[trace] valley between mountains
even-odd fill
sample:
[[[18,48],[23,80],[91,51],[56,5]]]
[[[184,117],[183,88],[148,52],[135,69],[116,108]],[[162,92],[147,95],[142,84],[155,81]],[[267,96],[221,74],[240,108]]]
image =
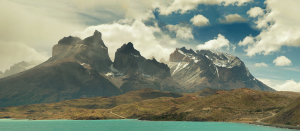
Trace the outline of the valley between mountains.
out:
[[[102,39],[102,34],[96,30],[92,36],[82,39],[71,36],[62,38],[53,48],[51,58],[33,68],[19,70],[22,72],[0,78],[0,118],[33,119],[65,119],[82,120],[131,118],[145,120],[212,121],[253,122],[276,113],[276,115],[262,121],[275,124],[300,125],[298,108],[300,104],[299,99],[300,94],[292,92],[277,92],[252,76],[244,62],[237,57],[229,54],[207,50],[197,50],[178,48],[171,54],[168,61],[158,61],[154,58],[150,59],[143,57],[139,51],[134,48],[134,43],[129,42],[120,47],[115,53],[115,57],[113,61],[109,57],[107,48]]]

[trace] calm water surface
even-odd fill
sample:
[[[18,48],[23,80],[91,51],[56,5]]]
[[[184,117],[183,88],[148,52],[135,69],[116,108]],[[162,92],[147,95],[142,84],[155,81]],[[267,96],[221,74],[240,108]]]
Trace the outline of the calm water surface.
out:
[[[0,119],[0,131],[293,131],[289,129],[283,129],[271,127],[267,127],[238,123],[210,122],[171,122],[167,121],[161,122],[148,121],[128,120],[33,120],[8,120]]]

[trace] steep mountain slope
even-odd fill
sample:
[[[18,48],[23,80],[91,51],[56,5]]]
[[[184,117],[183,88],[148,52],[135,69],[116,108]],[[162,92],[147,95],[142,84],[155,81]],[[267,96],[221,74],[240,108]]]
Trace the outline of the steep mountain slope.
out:
[[[118,86],[123,93],[133,90],[138,90],[144,88],[151,88],[164,91],[180,92],[182,93],[187,91],[177,83],[173,79],[170,74],[170,68],[165,64],[157,62],[155,59],[149,60],[140,55],[140,52],[133,48],[133,44],[129,42],[130,43],[124,45],[116,51],[115,56],[114,64],[110,66],[111,72],[107,73],[108,78],[112,80],[113,83]]]
[[[268,91],[274,91],[274,90],[253,77],[242,61],[238,57],[234,56],[224,53],[215,52],[208,50],[202,50],[195,52],[192,49],[188,50],[184,47],[179,49],[178,48],[170,55],[170,59],[167,63],[171,70],[171,74],[174,80],[191,92],[198,91],[203,89],[207,87],[214,89],[220,89],[227,90],[240,88],[244,87],[257,90]]]
[[[79,38],[70,36],[62,39],[53,48],[53,56],[45,62],[35,67],[23,72],[7,77],[0,79],[0,107],[3,107],[13,105],[15,106],[28,104],[56,102],[64,100],[73,99],[84,97],[107,96],[113,96],[122,94],[120,90],[113,84],[99,73],[100,72],[105,73],[109,71],[109,67],[112,63],[108,56],[108,51],[101,38],[101,32],[95,31],[94,35],[83,40]]]

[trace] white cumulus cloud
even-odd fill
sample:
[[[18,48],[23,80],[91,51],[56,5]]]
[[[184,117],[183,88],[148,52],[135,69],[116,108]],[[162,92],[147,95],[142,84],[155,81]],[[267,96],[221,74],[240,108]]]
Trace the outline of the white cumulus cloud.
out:
[[[282,81],[282,83],[280,80],[280,82],[277,80],[270,79],[266,79],[256,78],[259,80],[270,87],[276,90],[277,91],[287,91],[300,92],[300,81],[298,82],[294,81],[293,79],[291,80]]]
[[[263,16],[264,14],[264,10],[262,8],[258,7],[255,7],[251,8],[248,12],[247,10],[247,14],[251,17]]]
[[[257,67],[268,67],[268,65],[266,63],[262,62],[260,63],[255,63],[254,65]]]
[[[168,31],[172,31],[176,33],[176,37],[182,39],[194,39],[194,37],[192,33],[192,28],[182,26],[178,25],[166,25],[166,27],[170,30]]]
[[[254,38],[252,36],[248,36],[244,38],[244,40],[239,42],[238,45],[240,46],[244,46],[248,44],[253,44],[254,42]]]
[[[215,39],[208,41],[203,44],[201,44],[197,45],[197,49],[201,50],[202,49],[214,49],[212,50],[220,49],[224,47],[227,47],[228,50],[230,45],[228,44],[230,43],[229,40],[226,39],[223,35],[219,34],[218,33],[218,37]]]
[[[191,21],[193,25],[198,26],[204,26],[209,25],[209,20],[205,17],[204,16],[199,14],[199,15],[194,16],[190,21],[190,23]]]
[[[163,15],[168,15],[172,13],[173,12],[180,12],[182,15],[190,10],[196,9],[199,4],[216,5],[222,5],[226,6],[233,5],[241,6],[246,4],[247,3],[253,2],[253,0],[174,0],[174,1],[167,5],[161,4],[163,5],[158,5],[160,14]]]
[[[228,14],[230,15],[226,15],[225,18],[225,19],[220,18],[220,20],[219,18],[220,22],[225,23],[230,23],[243,22],[248,21],[246,19],[242,17],[238,14]]]
[[[278,91],[289,91],[300,92],[300,80],[298,83],[293,80],[288,80],[286,81],[284,82],[286,83],[279,85],[277,85],[274,87],[273,88]]]
[[[257,16],[258,18],[256,22],[256,28],[262,29],[261,33],[257,36],[253,38],[254,42],[243,41],[243,45],[248,46],[245,50],[248,56],[253,56],[257,54],[261,54],[268,55],[274,52],[280,51],[282,46],[296,47],[300,47],[300,19],[299,15],[300,9],[298,5],[300,5],[300,0],[290,0],[286,1],[280,0],[266,0],[265,3],[267,5],[266,12],[261,16]],[[252,13],[253,17],[255,15]],[[248,11],[251,12],[251,10]],[[257,13],[260,14],[262,13]]]
[[[114,60],[115,52],[118,48],[119,48],[124,44],[130,42],[132,42],[135,48],[140,51],[141,55],[149,59],[153,56],[158,59],[161,59],[162,57],[167,60],[169,57],[170,53],[174,51],[176,49],[174,48],[170,48],[164,47],[164,44],[177,44],[176,40],[172,39],[167,35],[164,35],[161,31],[159,27],[146,26],[143,22],[139,20],[135,20],[132,25],[122,24],[115,22],[117,23],[109,24],[103,24],[95,26],[91,26],[86,29],[87,30],[82,31],[78,31],[73,34],[73,35],[78,36],[81,38],[85,38],[93,34],[93,33],[96,29],[102,33],[102,38],[105,44],[108,48],[109,56],[110,56],[112,60]],[[158,33],[160,34],[160,38],[156,37],[153,33]]]
[[[279,56],[281,57],[277,57],[273,62],[275,65],[276,66],[288,66],[292,64],[291,59],[290,61],[287,57],[283,56]]]

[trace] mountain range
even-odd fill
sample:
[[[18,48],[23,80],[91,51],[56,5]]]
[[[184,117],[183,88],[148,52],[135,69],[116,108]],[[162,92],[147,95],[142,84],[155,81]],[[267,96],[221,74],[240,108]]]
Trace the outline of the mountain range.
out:
[[[170,55],[170,59],[167,63],[170,68],[171,74],[174,80],[191,92],[202,90],[205,88],[209,87],[213,89],[221,89],[226,90],[242,88],[243,87],[256,90],[269,91],[274,91],[274,90],[253,77],[249,71],[246,67],[243,61],[241,61],[238,57],[230,55],[226,53],[215,52],[210,50],[201,50],[193,51],[192,49],[188,50],[184,47],[182,48],[178,48]]]
[[[246,87],[251,89],[267,91],[272,91],[274,90],[254,78],[241,60],[233,55],[205,50],[195,51],[182,48],[177,48],[170,56],[170,60],[166,64],[158,62],[156,59],[147,59],[142,56],[139,51],[135,49],[133,43],[130,42],[122,46],[116,51],[113,63],[108,54],[108,49],[102,39],[102,34],[96,30],[93,35],[82,40],[80,38],[71,36],[62,38],[53,48],[51,58],[37,66],[22,72],[12,75],[0,79],[0,107],[24,105],[39,103],[46,103],[57,102],[65,100],[99,96],[116,96],[134,90],[139,90],[145,88],[152,88],[158,90],[179,93],[193,92],[202,90],[206,88],[229,90]]]

